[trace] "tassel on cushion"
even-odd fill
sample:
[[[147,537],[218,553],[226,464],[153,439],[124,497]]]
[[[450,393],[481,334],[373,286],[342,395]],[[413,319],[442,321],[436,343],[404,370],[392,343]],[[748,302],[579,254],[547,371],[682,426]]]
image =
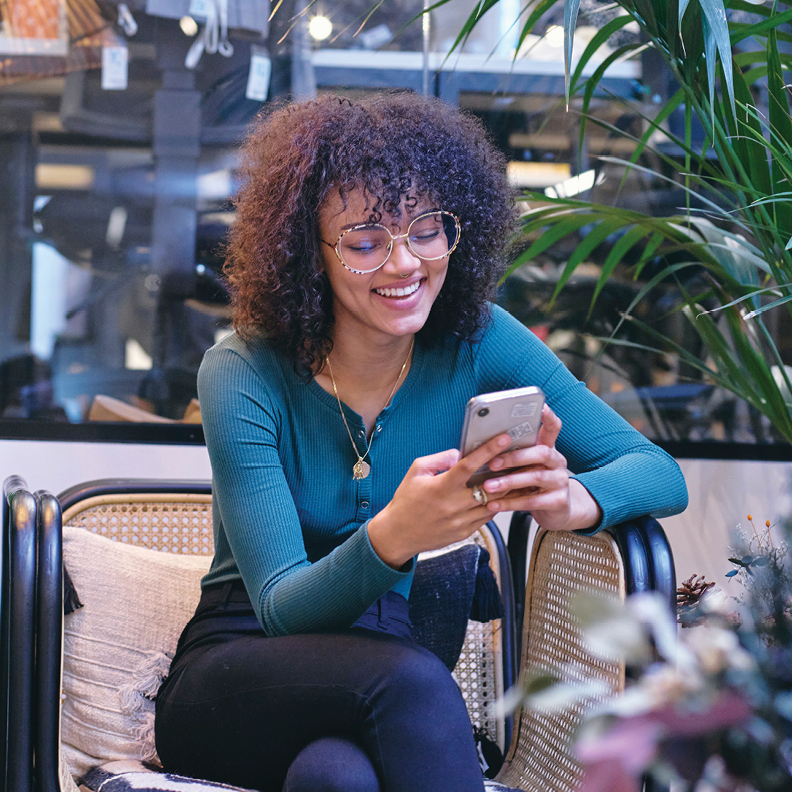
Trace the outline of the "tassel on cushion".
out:
[[[83,603],[80,600],[73,582],[68,570],[64,563],[63,570],[63,601],[64,615],[68,615],[83,607]]]
[[[162,652],[154,652],[138,665],[133,674],[133,682],[137,690],[145,697],[150,700],[155,700],[158,690],[170,670],[171,658]]]
[[[149,711],[143,715],[141,725],[136,728],[134,735],[136,741],[139,747],[139,757],[142,762],[162,766],[156,751],[154,723],[155,723],[155,713]]]
[[[151,703],[155,700],[158,690],[169,670],[171,659],[165,654],[161,652],[153,652],[148,654],[134,670],[130,682],[120,687],[118,691],[118,698],[121,710],[125,714],[142,718],[145,711],[151,709]]]
[[[501,618],[503,614],[503,605],[494,573],[489,565],[490,556],[486,548],[480,548],[475,585],[475,590],[469,619],[481,622],[487,622],[493,619]]]

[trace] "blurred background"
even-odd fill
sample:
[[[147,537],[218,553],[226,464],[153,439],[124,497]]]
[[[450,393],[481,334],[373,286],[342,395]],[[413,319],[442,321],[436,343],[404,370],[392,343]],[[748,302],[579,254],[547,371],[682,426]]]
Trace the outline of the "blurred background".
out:
[[[564,98],[562,4],[553,5],[516,53],[518,0],[501,0],[449,56],[464,20],[477,0],[454,0],[422,17],[422,0],[389,0],[375,7],[367,0],[284,0],[276,4],[237,0],[0,0],[0,437],[63,437],[61,425],[90,427],[91,437],[110,438],[123,420],[126,433],[165,423],[174,437],[201,422],[194,381],[203,352],[230,330],[227,294],[221,278],[223,240],[233,217],[236,150],[248,123],[271,102],[326,91],[349,94],[396,88],[433,94],[480,117],[509,161],[509,177],[517,190],[585,198],[661,216],[673,215],[687,200],[665,160],[683,156],[671,143],[641,157],[647,170],[630,170],[600,157],[629,158],[650,116],[669,99],[674,80],[648,50],[614,62],[599,81],[588,111],[594,119],[580,142],[580,98],[567,110]],[[621,237],[616,232],[595,245],[554,303],[550,300],[570,254],[592,228],[584,226],[517,268],[501,287],[500,302],[548,343],[575,373],[643,433],[690,456],[681,446],[772,444],[778,439],[769,423],[753,409],[668,353],[646,351],[650,339],[620,318],[644,283],[670,262],[667,255],[648,260],[636,281],[625,259],[590,306],[603,263]],[[661,280],[635,308],[636,315],[685,347],[700,343],[678,311],[681,287],[695,290],[701,273],[692,268],[679,280]],[[583,0],[577,34],[580,47],[617,14],[607,2]],[[792,363],[792,336],[788,312],[768,313],[766,322],[782,355]],[[589,73],[620,46],[638,41],[637,25],[626,25],[603,42],[587,69]],[[666,121],[670,129],[681,123],[678,111]]]

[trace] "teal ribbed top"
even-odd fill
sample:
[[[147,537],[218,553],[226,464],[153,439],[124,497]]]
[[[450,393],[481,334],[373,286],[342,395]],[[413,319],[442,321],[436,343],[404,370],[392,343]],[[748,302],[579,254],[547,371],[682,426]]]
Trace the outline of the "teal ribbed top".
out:
[[[371,474],[358,482],[351,477],[355,457],[335,398],[312,380],[306,383],[265,339],[245,342],[235,333],[207,351],[199,372],[198,385],[205,435],[213,471],[215,555],[203,585],[242,577],[265,632],[274,635],[320,631],[349,626],[381,595],[391,589],[408,597],[413,570],[396,571],[381,561],[369,543],[365,523],[388,503],[415,458],[458,447],[465,405],[473,395],[527,385],[539,385],[564,426],[556,444],[575,476],[602,506],[602,528],[644,514],[666,517],[687,507],[687,489],[675,460],[641,435],[585,387],[534,334],[499,307],[492,306],[492,323],[477,342],[452,341],[428,348],[417,338],[411,368],[390,404],[377,419],[370,446]],[[347,421],[362,454],[365,449],[365,428],[360,416],[344,405]]]

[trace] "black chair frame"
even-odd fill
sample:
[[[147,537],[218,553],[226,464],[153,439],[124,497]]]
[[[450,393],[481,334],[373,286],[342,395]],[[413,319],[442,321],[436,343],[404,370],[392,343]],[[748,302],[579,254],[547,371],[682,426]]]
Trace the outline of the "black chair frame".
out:
[[[60,697],[60,634],[62,607],[62,577],[60,509],[57,499],[45,492],[30,493],[23,478],[11,477],[4,482],[2,509],[2,539],[0,545],[0,643],[2,678],[0,685],[3,711],[2,730],[3,789],[7,792],[28,792],[35,788],[42,792],[59,792],[58,771],[58,709]],[[49,671],[53,661],[57,669],[57,681]]]

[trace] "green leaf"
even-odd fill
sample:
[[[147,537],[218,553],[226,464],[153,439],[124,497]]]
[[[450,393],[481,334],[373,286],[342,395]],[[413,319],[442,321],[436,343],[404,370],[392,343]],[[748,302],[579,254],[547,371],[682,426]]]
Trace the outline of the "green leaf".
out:
[[[792,21],[792,8],[787,11],[779,14],[774,14],[769,18],[755,24],[749,25],[733,25],[737,29],[730,34],[731,44],[736,44],[749,37],[758,35],[768,31],[776,29],[782,24]],[[781,34],[779,37],[787,40],[788,36]]]
[[[788,295],[784,297],[752,311],[745,316],[746,320],[752,319],[757,316],[767,311],[787,303],[792,302],[792,295]]]
[[[770,417],[777,428],[788,436],[792,431],[792,423],[789,412],[771,370],[762,354],[752,345],[750,335],[745,332],[745,327],[735,309],[731,309],[726,313],[730,328],[730,334],[736,348],[737,358],[742,362],[749,373],[757,393],[753,403],[759,402],[760,410]]]
[[[612,162],[647,174],[654,178],[669,182],[677,187],[681,187],[690,193],[692,188],[687,188],[680,184],[672,178],[659,173],[653,170],[619,158],[603,155],[598,158],[604,162]],[[693,192],[697,199],[701,201],[720,214],[721,210],[719,205],[703,196],[698,192]]]
[[[760,122],[747,110],[754,106],[754,100],[744,76],[735,65],[733,73],[736,99],[738,107],[730,113],[725,112],[725,118],[731,138],[722,151],[724,161],[728,164],[731,158],[732,164],[739,167],[742,171],[737,187],[738,191],[743,185],[752,191],[749,202],[755,198],[757,194],[766,195],[771,194],[771,182],[766,150],[763,144],[758,142],[757,137],[763,139]]]
[[[771,10],[760,3],[750,3],[745,0],[729,0],[728,6],[730,11],[738,10],[759,16],[770,16]]]
[[[528,35],[532,32],[536,24],[543,15],[553,6],[557,3],[557,0],[541,0],[525,22],[520,33],[515,54],[515,58]],[[531,5],[529,3],[524,11]]]
[[[768,96],[770,128],[779,139],[792,148],[792,121],[788,98],[788,89],[785,82],[779,55],[776,31],[771,29],[768,39],[767,47],[768,55]],[[778,229],[784,235],[792,233],[792,207],[789,202],[781,202],[775,206],[775,218]],[[772,194],[777,195],[789,187],[783,168],[777,157],[771,156]]]
[[[575,87],[586,65],[592,57],[602,45],[606,43],[610,36],[633,21],[631,15],[626,15],[619,16],[605,24],[595,35],[588,44],[580,58],[570,81],[572,87],[570,93],[575,93]]]
[[[719,53],[726,81],[727,93],[734,112],[735,98],[733,80],[731,45],[727,20],[723,0],[699,0],[705,17],[705,44],[708,53],[706,66],[710,85],[711,97],[714,86],[716,70],[715,47]]]
[[[709,247],[714,250],[714,255],[730,275],[741,284],[750,285],[759,283],[757,273],[749,265],[751,265],[771,275],[771,269],[767,262],[741,246],[736,247],[720,242],[710,242]],[[728,256],[721,255],[719,251],[724,251]]]
[[[741,67],[749,66],[757,64],[766,64],[767,58],[767,53],[765,49],[746,52],[736,53],[733,58],[734,62]],[[779,52],[779,57],[784,64],[788,64],[792,63],[792,54],[784,52]]]
[[[650,119],[641,113],[642,117],[649,122],[648,129],[640,139],[638,145],[630,158],[631,163],[636,162],[647,146],[650,138],[682,103],[685,96],[684,89],[680,88],[673,95],[654,118]]]
[[[549,230],[545,232],[522,254],[517,258],[513,266],[518,266],[532,260],[561,239],[578,230],[582,227],[592,222],[592,217],[585,215],[573,215],[556,224]]]
[[[596,285],[592,300],[592,306],[607,282],[607,280],[624,257],[634,246],[647,236],[649,230],[642,226],[634,226],[628,230],[618,241],[613,247],[606,258],[602,266],[602,271]]]
[[[444,61],[445,62],[458,47],[467,41],[476,25],[484,14],[498,3],[500,0],[482,0],[466,19],[462,26]],[[415,17],[425,14],[451,1],[449,0],[441,0]]]
[[[577,267],[593,250],[622,225],[621,221],[617,217],[601,221],[592,231],[586,235],[570,257],[559,279],[551,299],[552,304]]]
[[[715,308],[701,311],[697,316],[716,313],[720,311],[748,300],[754,300],[759,294],[778,291],[777,287],[773,286],[753,291],[749,293],[724,304],[720,305]]]
[[[635,43],[622,46],[607,56],[588,79],[585,84],[583,103],[581,112],[586,116],[593,95],[607,69],[616,61],[625,55],[630,52],[637,52],[646,48],[646,44]],[[570,98],[567,95],[567,103]]]
[[[711,110],[711,124],[714,129],[715,99],[715,94],[716,54],[716,38],[711,32],[709,23],[706,17],[703,20],[703,31],[705,46],[705,61],[707,73],[707,81],[709,92],[709,99]],[[692,126],[692,109],[689,104],[685,104],[685,124],[686,146],[690,146]],[[689,164],[686,164],[689,170]]]
[[[650,239],[641,257],[636,265],[635,272],[635,278],[639,277],[646,263],[652,259],[663,240],[663,236],[659,232],[655,232]]]
[[[683,18],[688,7],[690,0],[679,0],[678,21],[678,29],[680,37],[682,33],[682,24]]]
[[[565,0],[564,9],[564,48],[565,70],[565,95],[567,107],[568,107],[570,98],[570,74],[572,59],[574,39],[574,32],[579,11],[581,0]]]

